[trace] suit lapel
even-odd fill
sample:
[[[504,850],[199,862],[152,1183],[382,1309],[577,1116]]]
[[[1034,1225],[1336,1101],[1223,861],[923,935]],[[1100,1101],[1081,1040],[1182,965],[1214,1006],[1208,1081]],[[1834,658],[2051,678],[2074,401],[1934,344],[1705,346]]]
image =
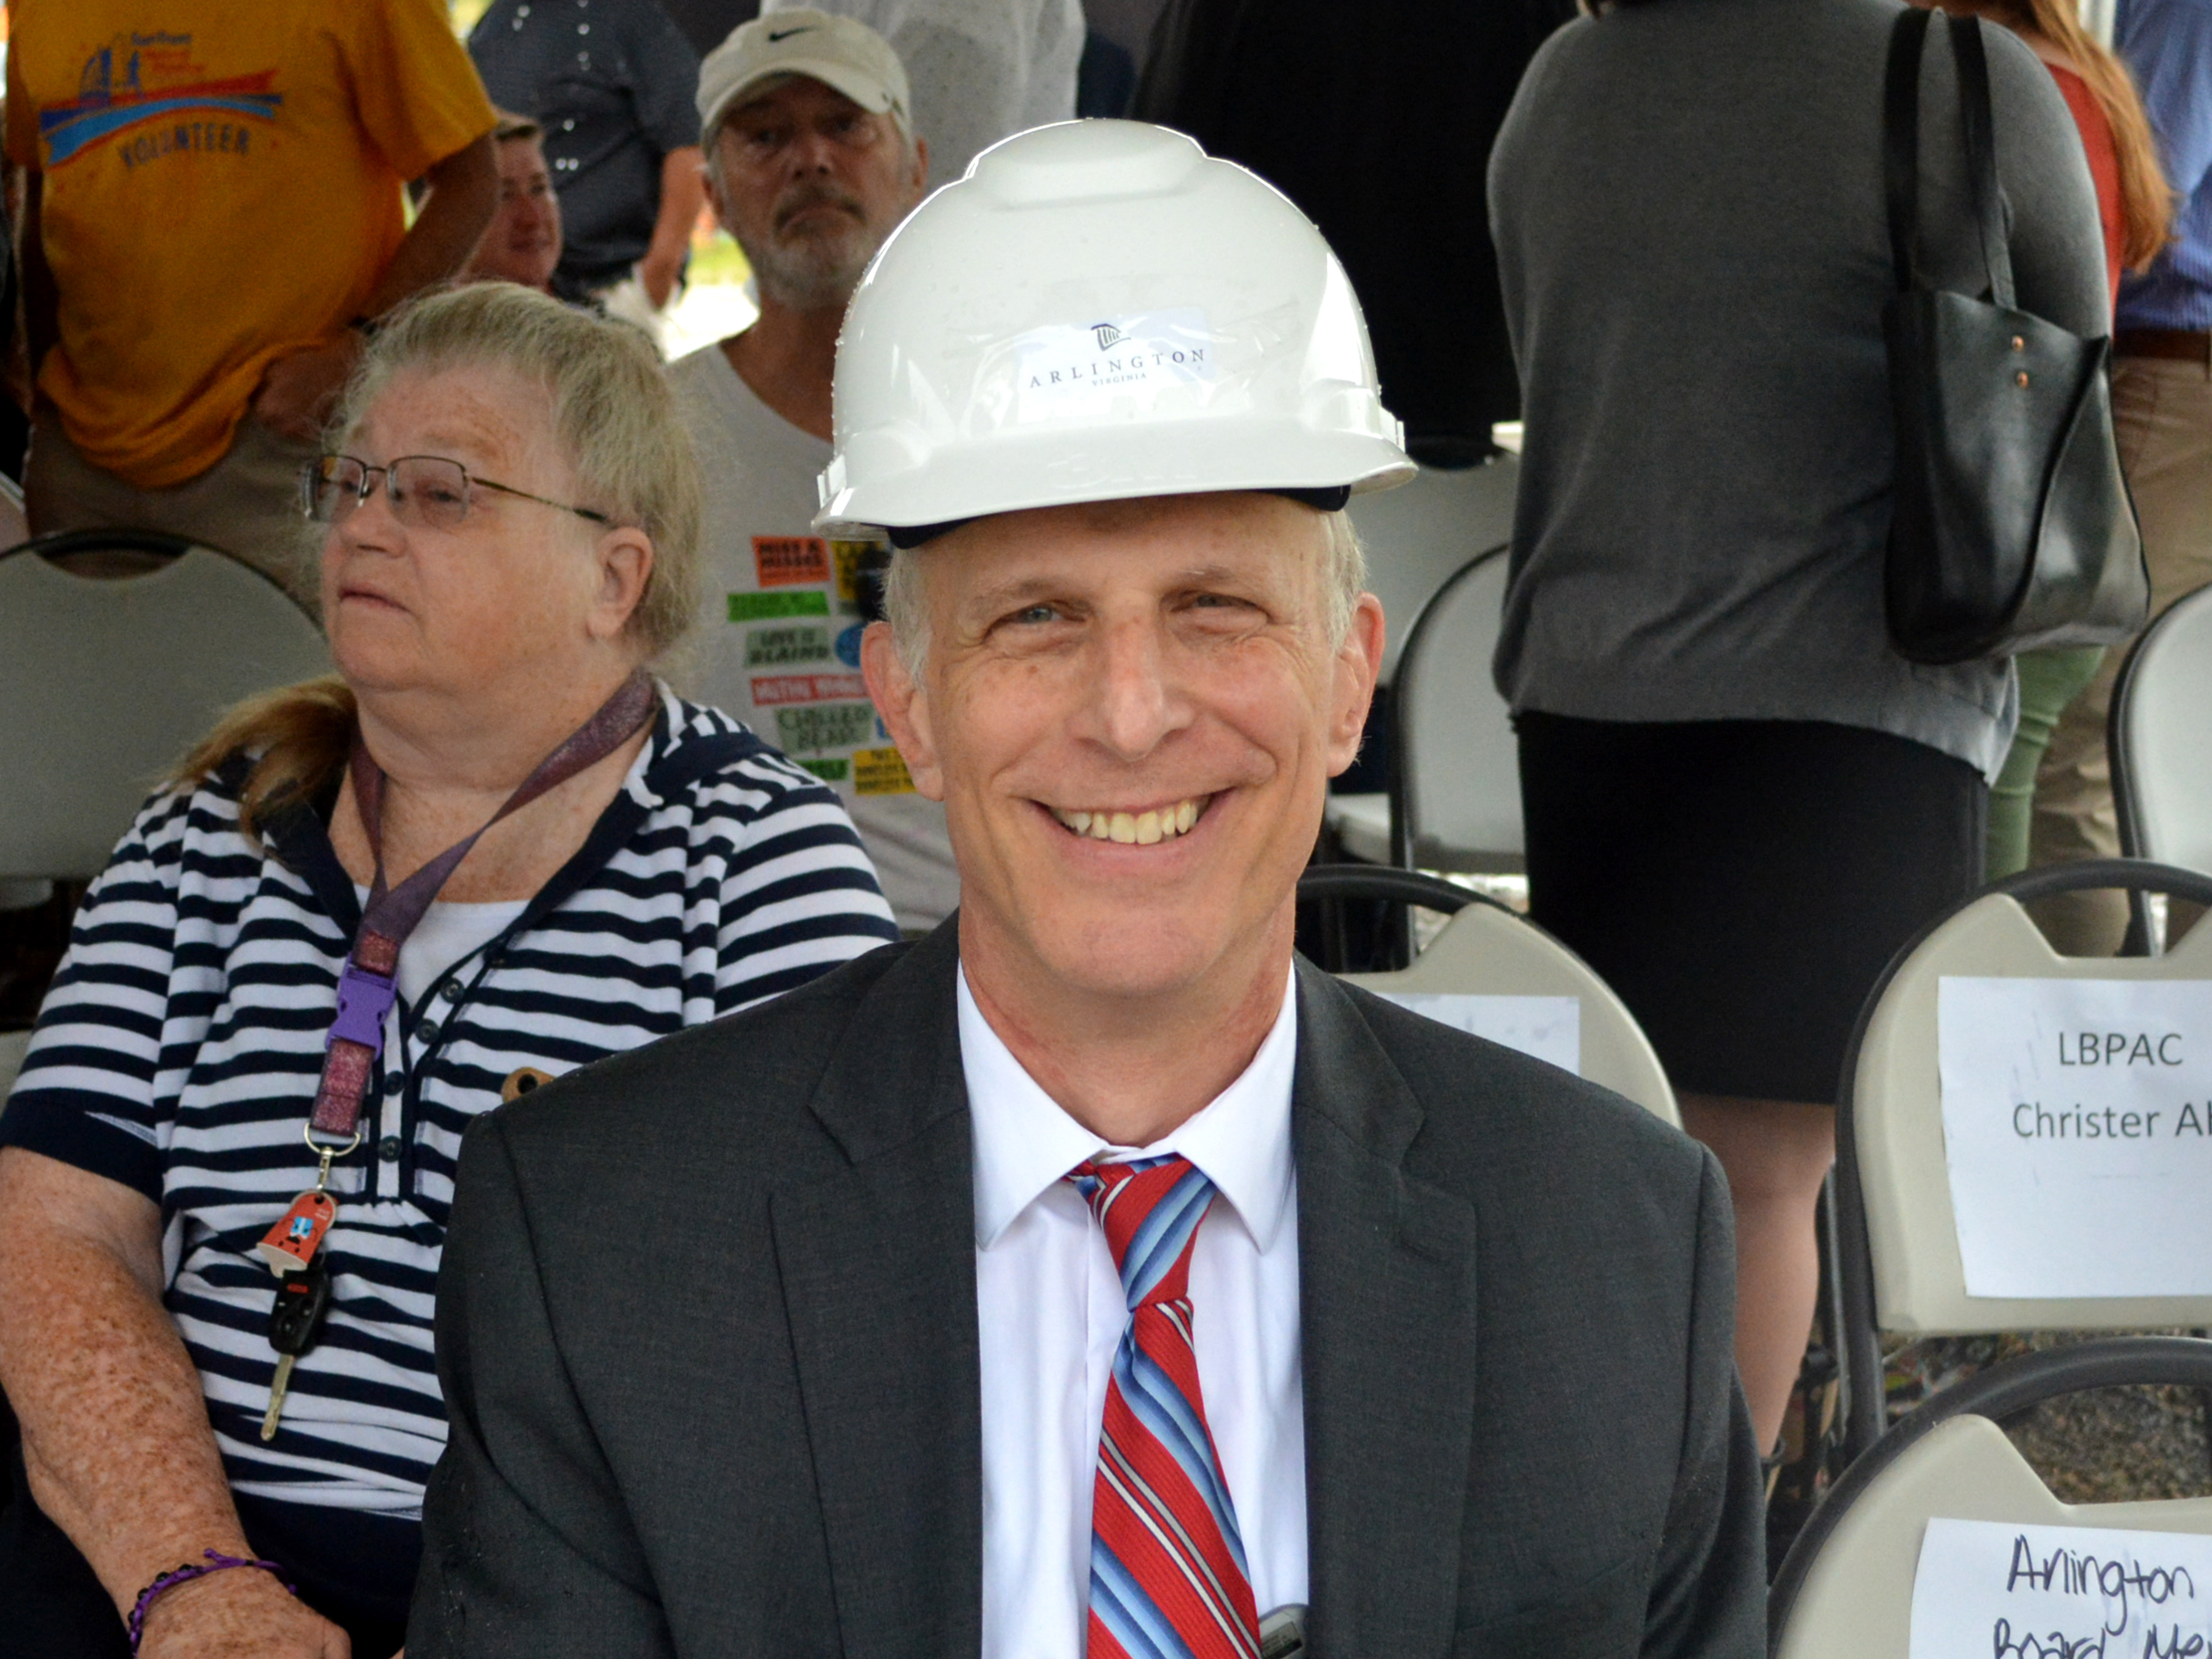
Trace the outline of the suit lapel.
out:
[[[1339,984],[1301,960],[1299,1048],[1293,1103],[1301,1271],[1312,1650],[1323,1654],[1442,1654],[1452,1644],[1474,1408],[1475,1213],[1463,1201],[1408,1178],[1402,1163],[1423,1116],[1410,1089]]]
[[[978,1651],[981,1597],[980,1429],[970,1130],[959,1054],[953,983],[958,941],[950,921],[882,979],[855,1015],[855,1041],[825,1075],[812,1107],[851,1161],[832,1176],[773,1194],[772,1224],[826,1533],[844,1654],[850,1659],[893,1654],[963,1654]]]

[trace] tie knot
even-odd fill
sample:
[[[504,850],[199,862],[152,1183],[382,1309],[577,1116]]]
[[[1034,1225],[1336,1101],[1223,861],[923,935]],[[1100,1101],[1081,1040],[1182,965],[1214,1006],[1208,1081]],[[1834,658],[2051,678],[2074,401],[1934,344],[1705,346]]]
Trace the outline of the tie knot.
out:
[[[1085,1197],[1103,1230],[1124,1288],[1129,1308],[1186,1299],[1190,1254],[1196,1232],[1214,1197],[1213,1183],[1187,1159],[1172,1154],[1123,1162],[1084,1161],[1065,1178]]]

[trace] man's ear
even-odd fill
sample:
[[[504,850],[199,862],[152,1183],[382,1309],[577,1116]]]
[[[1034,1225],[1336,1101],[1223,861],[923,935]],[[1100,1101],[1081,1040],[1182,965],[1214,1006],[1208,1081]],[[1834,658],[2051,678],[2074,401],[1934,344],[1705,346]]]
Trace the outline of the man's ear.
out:
[[[926,138],[917,136],[914,140],[915,164],[913,181],[916,202],[926,193],[929,180],[929,147]]]
[[[1381,603],[1373,593],[1361,593],[1355,601],[1345,637],[1335,656],[1328,736],[1328,772],[1332,778],[1348,769],[1357,757],[1382,658],[1386,625]]]
[[[908,669],[887,621],[870,622],[861,640],[861,668],[866,686],[879,713],[897,746],[920,794],[931,800],[944,800],[944,784],[933,739],[927,691]]]
[[[599,537],[594,552],[598,575],[594,603],[586,626],[594,639],[611,639],[622,632],[645,593],[656,557],[649,537],[641,528],[618,526]]]

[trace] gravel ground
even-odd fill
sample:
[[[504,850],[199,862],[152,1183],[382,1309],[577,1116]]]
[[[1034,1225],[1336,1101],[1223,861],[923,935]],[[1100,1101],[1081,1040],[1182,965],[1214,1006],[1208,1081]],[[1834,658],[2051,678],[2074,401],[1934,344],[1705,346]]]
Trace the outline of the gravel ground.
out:
[[[2193,1497],[2212,1494],[2212,1441],[2207,1441],[2206,1396],[2170,1387],[2100,1390],[2050,1403],[2004,1426],[2016,1447],[2063,1502],[2076,1503]],[[2000,1359],[2119,1333],[2100,1332],[1973,1338],[1928,1338],[1905,1343],[1887,1353],[1887,1403],[1893,1421],[1925,1399]]]

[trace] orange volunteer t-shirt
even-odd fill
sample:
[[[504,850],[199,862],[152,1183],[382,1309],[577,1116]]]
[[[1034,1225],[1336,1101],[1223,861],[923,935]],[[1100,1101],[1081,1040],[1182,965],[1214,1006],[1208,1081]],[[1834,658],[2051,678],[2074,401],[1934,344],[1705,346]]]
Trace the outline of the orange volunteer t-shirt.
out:
[[[58,288],[58,340],[43,363],[38,386],[85,457],[139,488],[186,481],[220,460],[272,360],[334,339],[360,311],[404,234],[402,186],[491,129],[491,106],[438,0],[15,0],[7,56],[6,155],[42,175],[43,250]]]

